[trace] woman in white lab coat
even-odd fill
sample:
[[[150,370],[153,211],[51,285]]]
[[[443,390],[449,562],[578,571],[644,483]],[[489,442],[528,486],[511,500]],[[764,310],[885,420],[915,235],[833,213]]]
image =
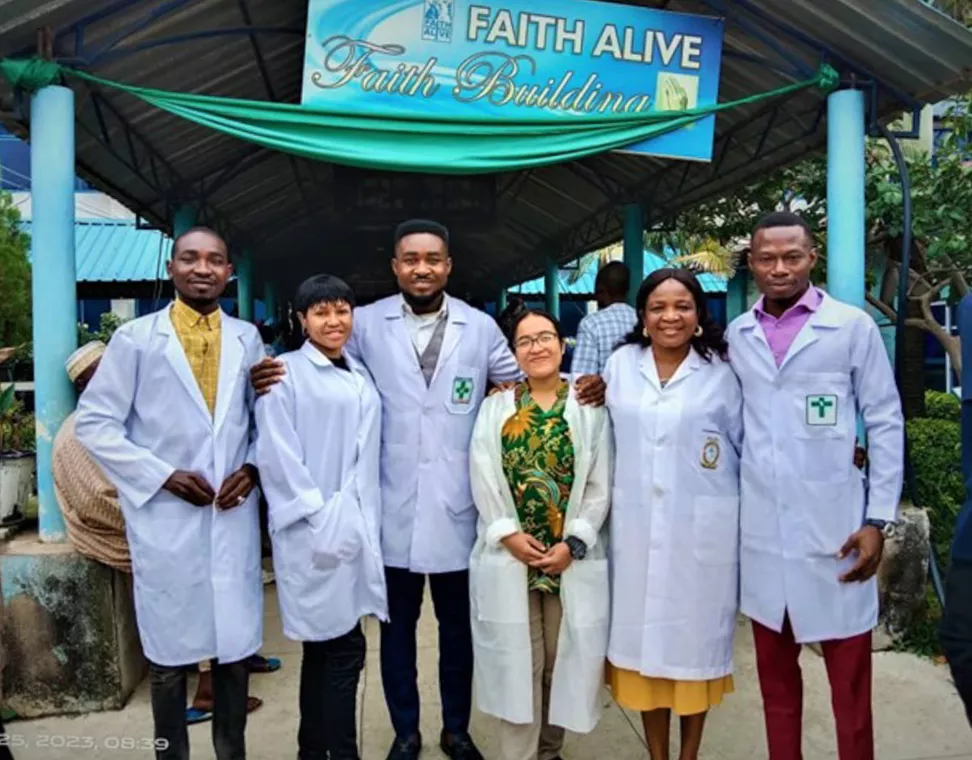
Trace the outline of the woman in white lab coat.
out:
[[[303,642],[300,695],[299,755],[304,760],[358,760],[355,712],[358,679],[365,660],[365,640],[359,620],[369,614],[387,620],[387,606],[379,531],[381,508],[379,490],[380,401],[368,373],[343,352],[352,328],[353,292],[341,279],[321,274],[305,281],[296,292],[295,307],[307,340],[300,349],[281,356],[287,371],[280,383],[256,402],[258,432],[257,460],[268,509],[277,587],[284,631],[288,638]]]
[[[668,760],[670,714],[673,710],[681,719],[681,760],[697,759],[705,714],[732,690],[732,654],[738,591],[738,539],[739,505],[738,454],[741,441],[741,394],[738,382],[725,360],[727,347],[720,327],[708,316],[704,294],[695,277],[685,270],[661,269],[645,279],[636,297],[639,326],[610,357],[605,368],[606,399],[614,430],[615,459],[611,524],[612,604],[608,682],[618,703],[641,713],[652,760]]]
[[[605,537],[609,497],[609,430],[605,409],[579,405],[569,384],[559,376],[564,344],[558,320],[544,312],[524,311],[513,322],[511,342],[526,380],[485,400],[476,422],[470,451],[472,492],[479,515],[477,538],[470,561],[471,622],[474,650],[476,697],[480,710],[500,718],[499,760],[552,760],[559,756],[565,729],[590,732],[598,721],[609,618],[609,585]]]

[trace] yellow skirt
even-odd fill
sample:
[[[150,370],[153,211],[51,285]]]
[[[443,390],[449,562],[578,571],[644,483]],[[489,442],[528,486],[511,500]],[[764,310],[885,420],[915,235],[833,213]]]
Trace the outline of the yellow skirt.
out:
[[[731,675],[706,681],[688,681],[649,677],[634,671],[617,668],[608,663],[606,669],[607,683],[615,699],[622,707],[639,712],[646,712],[658,709],[670,709],[679,717],[703,713],[722,702],[723,696],[734,692],[734,683]]]

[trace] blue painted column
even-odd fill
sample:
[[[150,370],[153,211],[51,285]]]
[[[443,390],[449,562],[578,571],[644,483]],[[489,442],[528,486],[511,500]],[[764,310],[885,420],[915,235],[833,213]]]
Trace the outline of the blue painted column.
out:
[[[630,273],[630,285],[628,303],[634,306],[637,293],[644,278],[644,207],[640,204],[628,204],[624,209],[623,244],[623,260]]]
[[[74,411],[77,396],[65,370],[66,359],[77,347],[77,304],[74,225],[75,143],[74,95],[71,89],[59,86],[48,86],[36,91],[31,100],[30,133],[31,184],[33,216],[31,242],[32,264],[33,343],[34,361],[39,535],[43,542],[56,543],[66,541],[65,523],[55,496],[52,469],[52,451],[54,439],[65,418]]]
[[[250,250],[245,248],[236,263],[237,287],[238,317],[245,321],[253,322],[253,294],[252,271],[252,260]]]
[[[861,308],[865,307],[865,105],[863,92],[856,90],[840,90],[828,96],[827,197],[828,228],[827,291],[836,298]]]
[[[544,284],[544,288],[546,304],[546,310],[559,319],[560,313],[560,297],[559,266],[555,260],[548,258],[546,264]]]
[[[196,222],[197,210],[193,204],[185,204],[176,209],[173,218],[173,237],[177,237],[192,228]]]
[[[958,330],[961,343],[962,366],[961,381],[961,461],[963,478],[968,495],[958,516],[953,537],[952,558],[967,562],[972,561],[972,295],[967,295],[960,301],[957,312]]]
[[[264,302],[266,313],[266,318],[274,324],[278,322],[277,315],[277,306],[276,291],[272,283],[268,281],[264,286]]]

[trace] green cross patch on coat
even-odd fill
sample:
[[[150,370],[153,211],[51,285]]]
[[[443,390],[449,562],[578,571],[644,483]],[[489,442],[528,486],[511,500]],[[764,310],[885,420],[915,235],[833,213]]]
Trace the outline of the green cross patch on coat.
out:
[[[452,403],[467,405],[471,403],[474,386],[473,379],[466,377],[456,377],[454,380],[452,394]]]
[[[833,426],[837,425],[838,403],[838,396],[829,394],[806,395],[806,424],[812,426]]]

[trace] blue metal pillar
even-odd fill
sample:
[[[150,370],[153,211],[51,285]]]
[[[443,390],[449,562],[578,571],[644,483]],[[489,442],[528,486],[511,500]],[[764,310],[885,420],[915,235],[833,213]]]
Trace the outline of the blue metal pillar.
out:
[[[276,291],[272,283],[268,281],[264,286],[264,304],[266,312],[266,319],[273,324],[277,324],[277,306]]]
[[[624,209],[623,246],[623,260],[630,273],[630,285],[628,303],[634,306],[637,293],[644,278],[644,207],[640,204],[628,204]]]
[[[546,262],[545,279],[544,289],[546,304],[546,310],[559,319],[560,313],[559,267],[556,261],[548,258]]]
[[[851,89],[834,92],[828,98],[828,147],[827,185],[828,239],[827,276],[828,292],[837,299],[861,308],[865,308],[865,101],[863,92]]]
[[[236,263],[238,316],[242,321],[253,321],[253,297],[252,274],[252,262],[250,250],[245,248]]]
[[[31,242],[32,270],[33,335],[39,535],[42,542],[58,543],[66,540],[65,524],[55,496],[52,469],[52,449],[55,436],[66,417],[74,411],[77,397],[65,371],[65,361],[76,348],[78,335],[74,224],[75,220],[75,123],[73,90],[59,86],[47,86],[37,91],[31,99],[30,137],[31,184],[33,215]]]
[[[185,204],[176,209],[173,218],[173,238],[177,237],[192,228],[196,222],[197,210],[195,206],[191,204]]]

